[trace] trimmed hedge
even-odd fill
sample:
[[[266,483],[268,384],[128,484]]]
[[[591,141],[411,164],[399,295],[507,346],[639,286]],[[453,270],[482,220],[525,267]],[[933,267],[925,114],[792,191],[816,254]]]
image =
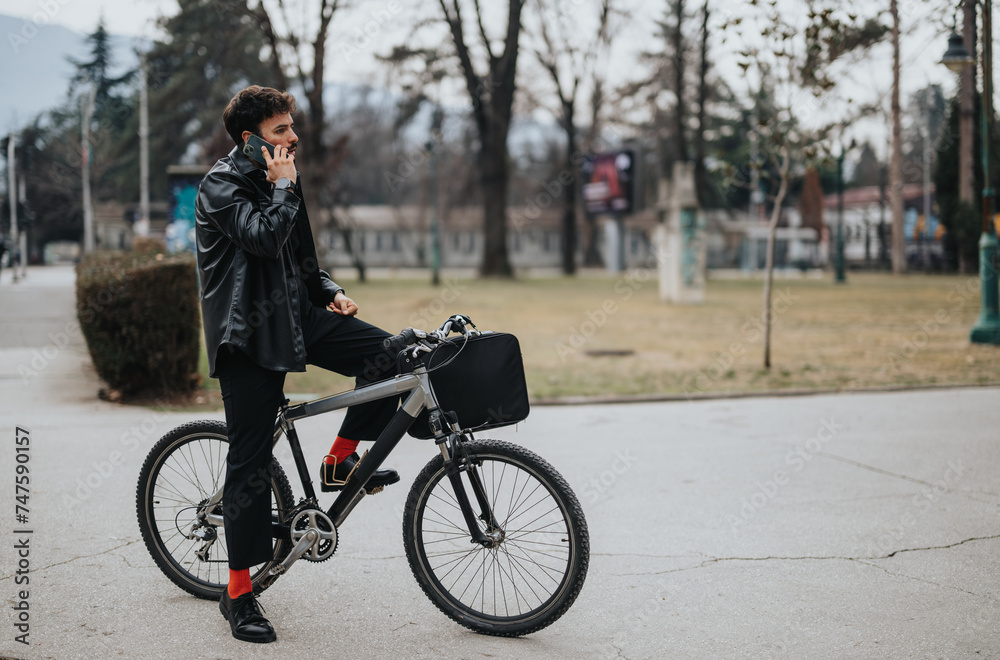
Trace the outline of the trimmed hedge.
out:
[[[77,266],[76,291],[77,312],[81,328],[97,373],[113,389],[126,396],[135,395],[165,397],[190,394],[199,384],[198,367],[201,327],[196,265],[193,255],[165,257],[162,253],[147,250],[140,252],[97,252],[85,256]]]

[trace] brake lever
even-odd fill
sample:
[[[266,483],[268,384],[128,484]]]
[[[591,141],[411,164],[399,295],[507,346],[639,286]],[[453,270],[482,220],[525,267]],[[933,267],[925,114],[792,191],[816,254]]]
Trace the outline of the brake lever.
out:
[[[413,345],[411,354],[410,355],[411,358],[416,358],[418,353],[423,352],[428,353],[432,352],[433,348],[425,344],[421,343]]]

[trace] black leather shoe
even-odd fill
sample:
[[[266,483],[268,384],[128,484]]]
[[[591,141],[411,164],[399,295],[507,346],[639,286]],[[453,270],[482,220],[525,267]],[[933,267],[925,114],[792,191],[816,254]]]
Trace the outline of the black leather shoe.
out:
[[[322,492],[340,491],[343,487],[344,483],[356,466],[360,459],[357,453],[353,453],[335,466],[330,465],[325,462],[321,465],[320,484]],[[365,485],[365,489],[370,492],[377,488],[396,483],[400,480],[399,474],[394,469],[377,469]]]
[[[220,610],[231,626],[232,633],[235,638],[242,641],[257,643],[267,643],[276,641],[276,634],[271,624],[263,615],[253,593],[249,592],[238,597],[234,600],[229,597],[228,589],[225,589],[220,600]]]

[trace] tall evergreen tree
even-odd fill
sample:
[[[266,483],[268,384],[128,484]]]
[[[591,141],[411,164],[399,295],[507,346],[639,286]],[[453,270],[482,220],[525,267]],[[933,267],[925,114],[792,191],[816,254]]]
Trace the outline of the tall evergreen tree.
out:
[[[163,36],[155,41],[147,54],[150,132],[150,191],[153,199],[166,199],[166,167],[187,160],[210,164],[230,150],[233,145],[222,123],[222,111],[235,92],[250,84],[271,85],[270,68],[261,60],[262,42],[254,20],[246,13],[245,0],[218,3],[207,0],[179,0],[179,12],[160,21]],[[131,157],[136,172],[138,116],[134,114],[126,131],[128,139],[120,150]],[[125,192],[128,199],[138,197],[138,179],[133,179]]]
[[[707,2],[699,9],[696,25],[682,0],[666,0],[661,17],[654,20],[656,48],[640,52],[640,61],[644,66],[644,73],[621,87],[618,91],[624,115],[639,114],[647,117],[635,128],[655,140],[659,176],[670,178],[674,161],[694,160],[697,192],[700,203],[705,207],[714,208],[734,204],[740,207],[746,194],[737,191],[734,198],[726,182],[732,178],[733,169],[726,164],[743,164],[747,159],[733,156],[744,144],[749,116],[741,110],[732,92],[721,77],[714,74],[708,44],[710,9]]]
[[[86,96],[92,84],[95,88],[95,98],[94,121],[116,131],[122,129],[131,113],[132,107],[127,96],[123,96],[119,91],[134,78],[135,70],[129,70],[117,76],[111,74],[115,67],[113,56],[111,38],[101,17],[94,32],[85,37],[89,48],[89,59],[84,60],[68,59],[77,69],[70,83],[70,96],[82,91]]]
[[[880,173],[882,166],[870,142],[865,142],[862,146],[861,151],[856,164],[850,185],[855,187],[880,185],[881,177]]]

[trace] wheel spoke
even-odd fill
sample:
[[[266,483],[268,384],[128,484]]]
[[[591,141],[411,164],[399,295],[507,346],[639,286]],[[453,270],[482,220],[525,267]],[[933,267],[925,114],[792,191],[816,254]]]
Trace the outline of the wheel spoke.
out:
[[[513,543],[517,544],[528,543],[534,545],[541,545],[565,549],[567,549],[566,543],[551,543],[540,541],[529,540],[522,537],[512,537],[508,536],[506,540],[509,543]]]
[[[455,529],[461,532],[462,531],[468,532],[468,530],[450,521],[440,513],[428,506],[426,510],[440,517],[440,520],[429,520],[425,514],[424,520],[428,522],[436,522],[446,527]]]
[[[440,501],[445,504],[454,508],[457,510],[461,511],[461,508],[456,499],[450,492],[446,491],[451,501],[446,500],[438,495],[437,493],[432,493],[432,497]]]
[[[469,563],[454,580],[452,587],[456,586],[468,570],[469,568],[474,566],[476,557],[475,555],[475,551],[469,553],[468,558],[472,559]],[[458,598],[460,601],[462,597],[474,580],[473,579],[477,571],[474,570],[472,575],[466,588]],[[461,561],[465,561],[463,557]],[[450,573],[454,568],[449,571]]]
[[[547,511],[528,523],[526,525],[532,525],[539,520],[540,520],[554,511],[558,510],[558,503],[553,508]],[[544,526],[550,526],[551,524],[555,524],[555,521],[546,525]]]
[[[515,509],[509,512],[504,524],[505,527],[509,525],[512,520],[520,516],[522,512],[517,511],[528,502],[533,494],[540,488],[543,486],[539,481],[529,494],[517,503]],[[533,504],[528,510],[534,506]]]
[[[455,534],[441,538],[429,541],[425,541],[423,545],[429,545],[437,543],[448,542],[452,542],[457,539],[462,538],[468,538],[469,534],[467,532],[462,534]],[[444,534],[444,532],[434,532],[440,534]]]
[[[177,453],[179,456],[176,466],[169,463],[165,463],[164,467],[169,468],[194,487],[198,492],[199,498],[204,498],[204,490],[197,481],[197,469],[193,466],[193,461],[190,455],[190,447],[182,447]],[[181,471],[183,467],[182,462],[190,469],[190,473]]]
[[[538,603],[543,602],[543,598],[539,597],[531,583],[525,576],[521,566],[519,562],[514,562],[508,551],[504,548],[504,553],[508,559],[508,563],[512,566],[512,570],[516,570],[522,581],[532,593]]]
[[[550,573],[560,576],[564,574],[564,570],[557,567],[551,567],[544,564],[537,560],[527,556],[520,556],[515,553],[516,550],[522,550],[517,546],[509,546],[508,553],[516,560],[523,560],[522,566],[528,564],[540,568],[547,572],[546,575]]]
[[[164,490],[171,492],[188,504],[192,505],[196,503],[183,493],[170,481],[168,477],[161,472],[161,478],[157,483],[154,489],[154,492],[158,492]]]

